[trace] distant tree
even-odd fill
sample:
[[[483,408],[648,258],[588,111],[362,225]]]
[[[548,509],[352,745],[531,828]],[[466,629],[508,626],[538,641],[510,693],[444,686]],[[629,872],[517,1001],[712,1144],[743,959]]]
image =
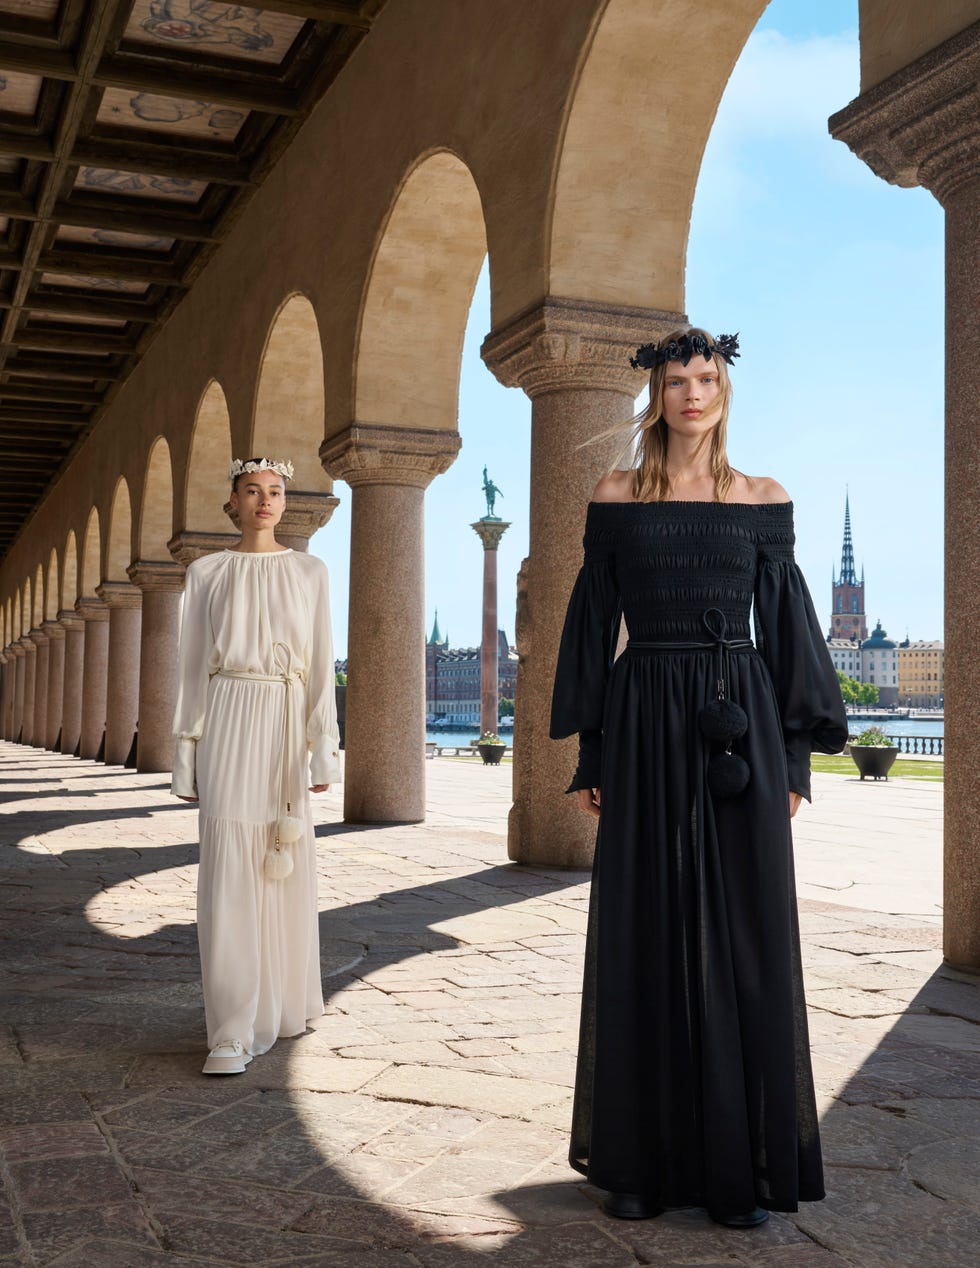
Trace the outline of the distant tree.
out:
[[[514,700],[503,697],[499,698],[499,717],[514,717]]]
[[[338,670],[335,675],[335,679],[336,685],[347,685],[347,676],[345,672]]]
[[[877,704],[879,699],[879,690],[876,685],[869,683],[860,683],[858,686],[858,695],[857,702],[860,704]]]
[[[842,697],[845,704],[853,704],[858,703],[861,684],[848,676],[842,671],[838,670],[837,675],[840,686]]]

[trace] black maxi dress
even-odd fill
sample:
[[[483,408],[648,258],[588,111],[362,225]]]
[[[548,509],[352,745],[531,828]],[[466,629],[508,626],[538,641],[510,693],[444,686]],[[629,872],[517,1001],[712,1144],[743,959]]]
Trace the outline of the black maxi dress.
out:
[[[554,739],[580,732],[580,762],[570,788],[600,787],[601,807],[592,886],[570,1162],[601,1189],[645,1195],[662,1207],[701,1206],[725,1216],[761,1207],[784,1211],[825,1196],[799,950],[788,789],[809,797],[809,752],[839,752],[847,739],[847,724],[838,682],[805,582],[794,561],[792,503],[590,503],[585,538],[585,560],[569,603],[556,673],[551,730]],[[750,782],[740,794],[722,799],[707,787],[707,763],[717,747],[702,737],[697,717],[715,692],[721,663],[730,696],[746,711],[749,727],[732,749],[749,764]],[[756,645],[731,650],[722,660],[703,619],[711,608],[725,615],[727,640],[748,640],[753,601]],[[625,618],[631,645],[615,660],[620,615]],[[655,646],[691,642],[705,644],[697,649]]]

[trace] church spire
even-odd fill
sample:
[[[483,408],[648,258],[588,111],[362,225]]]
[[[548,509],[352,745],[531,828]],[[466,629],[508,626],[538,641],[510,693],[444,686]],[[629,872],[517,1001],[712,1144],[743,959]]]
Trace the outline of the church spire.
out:
[[[840,575],[837,580],[838,585],[857,585],[858,583],[855,571],[854,557],[849,506],[849,493],[846,493],[845,506],[845,520]]]
[[[439,629],[438,620],[438,610],[436,607],[434,623],[431,635],[428,641],[431,644],[442,645],[443,639]]]

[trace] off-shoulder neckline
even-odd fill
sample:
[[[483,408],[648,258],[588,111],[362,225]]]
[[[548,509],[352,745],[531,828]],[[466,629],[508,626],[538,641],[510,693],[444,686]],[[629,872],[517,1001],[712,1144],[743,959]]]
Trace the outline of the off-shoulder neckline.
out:
[[[655,501],[589,501],[590,508],[603,506],[614,507],[640,506],[645,507],[715,507],[729,509],[752,510],[793,509],[793,500],[776,502],[747,503],[741,502],[722,502],[703,500],[670,500]]]

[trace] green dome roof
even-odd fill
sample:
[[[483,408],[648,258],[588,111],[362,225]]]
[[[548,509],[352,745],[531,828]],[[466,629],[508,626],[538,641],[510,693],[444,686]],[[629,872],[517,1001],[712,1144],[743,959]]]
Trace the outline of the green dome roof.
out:
[[[887,633],[882,627],[880,620],[879,620],[869,638],[862,643],[862,649],[867,648],[892,649],[896,647],[896,642],[887,638]]]

